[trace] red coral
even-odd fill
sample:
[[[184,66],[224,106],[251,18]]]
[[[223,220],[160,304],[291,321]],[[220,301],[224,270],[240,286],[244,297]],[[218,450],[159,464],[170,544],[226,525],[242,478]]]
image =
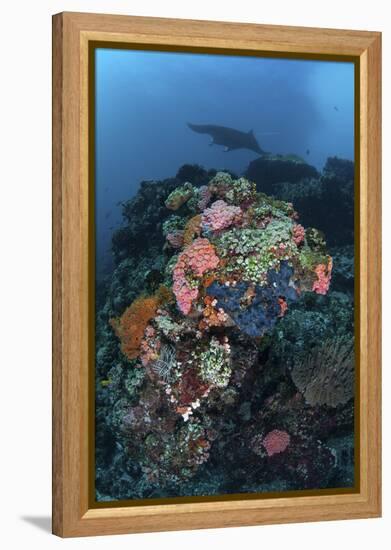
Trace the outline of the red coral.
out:
[[[328,293],[330,283],[333,263],[330,256],[327,266],[324,264],[318,264],[315,269],[315,272],[317,276],[317,280],[314,281],[312,288],[312,290],[318,294],[324,295]]]
[[[177,412],[182,413],[182,409],[190,406],[206,395],[210,391],[210,386],[201,380],[194,368],[185,371],[178,382],[173,388],[173,392],[176,397],[177,405]]]
[[[275,454],[283,452],[286,450],[290,443],[290,435],[285,431],[275,429],[268,433],[264,438],[262,443],[269,457]]]
[[[279,316],[282,317],[283,317],[288,309],[288,305],[286,301],[283,297],[279,297],[278,299],[280,307],[280,312]]]
[[[299,224],[295,224],[292,231],[293,233],[293,239],[296,245],[298,246],[304,241],[305,235],[305,230],[303,226]]]

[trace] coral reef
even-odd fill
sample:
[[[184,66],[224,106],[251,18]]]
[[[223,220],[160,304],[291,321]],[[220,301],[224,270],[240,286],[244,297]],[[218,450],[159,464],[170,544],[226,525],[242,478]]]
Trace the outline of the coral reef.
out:
[[[291,200],[281,192],[285,184],[302,185],[303,177],[324,182],[338,180],[347,188],[351,172],[344,161],[330,160],[321,176],[298,158],[269,157],[263,159],[275,177],[263,176],[264,185],[224,171],[206,171],[195,165],[184,165],[174,178],[158,182],[143,182],[136,197],[123,204],[124,226],[113,235],[113,250],[116,267],[110,280],[100,293],[97,311],[96,396],[96,499],[109,500],[289,490],[343,486],[353,483],[352,454],[354,360],[353,355],[353,252],[351,244],[346,244],[346,234],[329,250],[323,233],[309,226],[299,206],[305,199]]]

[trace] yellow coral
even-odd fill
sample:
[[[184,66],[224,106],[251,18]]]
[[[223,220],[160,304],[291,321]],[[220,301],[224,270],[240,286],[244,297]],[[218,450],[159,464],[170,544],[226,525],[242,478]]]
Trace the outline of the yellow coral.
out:
[[[158,299],[159,305],[163,305],[172,303],[175,301],[175,297],[171,289],[164,285],[160,285],[156,292],[155,296]]]
[[[201,222],[202,220],[201,215],[196,215],[189,220],[186,225],[184,230],[183,239],[185,246],[189,245],[194,240],[195,236],[199,237],[201,232]]]

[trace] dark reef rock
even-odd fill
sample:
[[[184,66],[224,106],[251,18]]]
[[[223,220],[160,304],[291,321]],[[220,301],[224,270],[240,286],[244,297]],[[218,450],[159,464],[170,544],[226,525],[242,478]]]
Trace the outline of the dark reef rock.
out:
[[[352,198],[354,194],[354,165],[352,161],[340,159],[336,157],[329,158],[321,174],[317,172],[315,168],[303,162],[288,160],[284,157],[267,157],[254,160],[249,166],[246,172],[247,177],[256,182],[258,190],[272,195],[281,200],[292,202],[296,211],[300,214],[301,223],[306,226],[312,226],[324,232],[329,246],[352,245],[354,237],[354,202]]]
[[[161,228],[161,220],[166,216],[168,212],[164,203],[171,191],[181,184],[180,180],[171,178],[159,182],[151,181],[143,181],[138,192],[135,197],[130,200],[123,203],[122,210],[124,221],[124,226],[114,232],[112,242],[112,248],[115,261],[117,265],[123,260],[130,257],[135,258],[148,255],[153,256],[157,249],[161,249],[164,243],[164,238]]]
[[[294,184],[304,179],[310,179],[319,177],[318,171],[312,166],[306,163],[298,157],[277,155],[271,156],[263,156],[251,162],[250,163],[245,173],[245,177],[257,184],[257,190],[269,194],[274,194],[275,184],[289,182]]]
[[[329,158],[322,173],[318,180],[302,180],[295,189],[293,184],[283,184],[275,188],[276,195],[283,200],[290,200],[300,214],[300,218],[305,225],[315,226],[327,235],[327,241],[330,246],[338,246],[352,244],[354,240],[354,194],[354,168],[352,162],[335,158]]]

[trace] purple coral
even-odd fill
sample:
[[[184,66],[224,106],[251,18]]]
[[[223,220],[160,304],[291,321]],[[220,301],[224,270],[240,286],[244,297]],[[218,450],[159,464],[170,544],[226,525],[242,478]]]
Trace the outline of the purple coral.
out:
[[[210,201],[212,196],[212,194],[208,187],[209,186],[204,185],[199,188],[199,197],[197,205],[200,210],[202,211],[206,208]]]
[[[218,231],[227,228],[241,220],[242,216],[242,212],[241,208],[237,206],[229,205],[223,200],[217,200],[208,208],[202,213],[202,226],[205,231]]]
[[[184,231],[182,230],[176,230],[167,234],[166,238],[169,244],[174,248],[180,248],[183,246],[184,236]]]

